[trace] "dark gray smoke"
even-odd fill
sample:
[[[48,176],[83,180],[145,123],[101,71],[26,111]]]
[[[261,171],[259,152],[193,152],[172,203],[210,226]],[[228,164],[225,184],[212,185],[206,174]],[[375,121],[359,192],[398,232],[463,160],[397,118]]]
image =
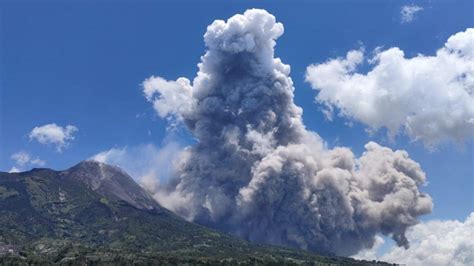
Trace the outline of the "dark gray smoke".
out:
[[[405,151],[392,151],[373,142],[366,144],[364,153],[359,159],[347,148],[328,149],[322,139],[314,132],[307,130],[301,121],[302,109],[293,103],[293,83],[290,77],[290,67],[274,56],[275,40],[283,34],[283,24],[275,22],[275,17],[263,10],[252,9],[224,21],[216,20],[208,27],[204,37],[207,49],[199,64],[199,71],[192,84],[186,77],[174,81],[167,81],[159,77],[151,77],[144,82],[144,93],[161,117],[167,117],[175,123],[183,123],[196,139],[198,144],[185,150],[170,181],[160,186],[154,195],[160,203],[189,220],[239,235],[250,240],[351,256],[362,248],[373,246],[375,234],[391,235],[398,244],[408,248],[405,229],[417,223],[417,216],[431,212],[431,197],[418,191],[426,178],[418,163],[410,159]]]

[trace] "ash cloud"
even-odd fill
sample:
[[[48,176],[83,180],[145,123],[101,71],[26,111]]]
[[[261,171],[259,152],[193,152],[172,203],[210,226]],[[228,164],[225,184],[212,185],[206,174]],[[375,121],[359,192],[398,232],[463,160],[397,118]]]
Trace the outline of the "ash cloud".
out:
[[[226,21],[216,20],[207,29],[204,38],[207,49],[199,64],[199,72],[192,82],[184,77],[171,82],[159,77],[152,77],[144,81],[144,93],[161,117],[166,117],[183,124],[198,142],[184,151],[170,180],[156,189],[155,197],[161,204],[189,220],[229,232],[254,241],[301,248],[321,252],[350,255],[373,245],[377,234],[391,235],[400,246],[408,247],[405,230],[418,222],[416,217],[430,212],[432,208],[431,198],[418,190],[425,183],[425,175],[419,164],[409,158],[405,151],[394,151],[372,142],[366,144],[364,153],[358,158],[347,148],[340,147],[329,149],[319,135],[305,128],[301,118],[302,109],[294,104],[293,97],[294,86],[290,76],[290,67],[274,56],[275,40],[283,34],[284,28],[272,15],[263,10],[252,9],[232,17]]]

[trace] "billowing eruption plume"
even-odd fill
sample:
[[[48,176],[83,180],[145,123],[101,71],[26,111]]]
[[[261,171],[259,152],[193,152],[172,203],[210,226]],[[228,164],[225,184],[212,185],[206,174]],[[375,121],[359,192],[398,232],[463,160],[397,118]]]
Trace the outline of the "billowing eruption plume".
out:
[[[392,151],[373,142],[366,144],[366,150],[359,159],[347,148],[328,149],[322,139],[314,132],[307,130],[301,121],[302,109],[293,103],[293,84],[290,76],[290,67],[274,56],[275,40],[283,34],[283,24],[275,22],[275,17],[263,10],[252,9],[224,21],[216,20],[208,27],[204,37],[207,50],[199,65],[199,72],[192,83],[184,77],[172,82],[158,77],[151,77],[144,82],[145,95],[160,115],[182,123],[197,140],[197,144],[184,151],[170,180],[155,191],[155,196],[160,203],[189,220],[236,234],[250,240],[342,255],[354,254],[362,248],[373,246],[375,234],[391,235],[398,244],[408,248],[405,229],[417,223],[417,216],[431,212],[432,199],[418,190],[425,181],[425,175],[418,163],[410,159],[405,151]]]

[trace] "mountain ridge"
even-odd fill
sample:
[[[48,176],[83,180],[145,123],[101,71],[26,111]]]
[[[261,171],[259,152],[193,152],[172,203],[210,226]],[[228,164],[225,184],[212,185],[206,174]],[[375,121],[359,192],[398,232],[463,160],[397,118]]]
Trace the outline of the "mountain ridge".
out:
[[[23,173],[8,173],[0,172],[0,261],[12,261],[22,263],[51,263],[80,262],[84,260],[99,262],[120,262],[131,263],[140,262],[204,264],[208,263],[217,264],[232,262],[259,264],[313,264],[322,262],[336,264],[373,264],[346,258],[318,255],[304,251],[251,243],[230,235],[186,221],[160,205],[122,169],[94,161],[84,161],[61,172],[45,168],[37,168]]]

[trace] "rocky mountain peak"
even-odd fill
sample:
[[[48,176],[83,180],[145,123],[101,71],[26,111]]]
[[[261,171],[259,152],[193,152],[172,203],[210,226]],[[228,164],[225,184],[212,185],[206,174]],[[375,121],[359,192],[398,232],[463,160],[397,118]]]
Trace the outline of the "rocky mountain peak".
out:
[[[116,166],[112,166],[104,163],[92,160],[86,160],[66,170],[61,172],[61,176],[78,180],[82,182],[92,190],[97,192],[108,199],[124,201],[139,209],[156,210],[162,209],[161,208],[158,203],[124,171],[120,168]]]

